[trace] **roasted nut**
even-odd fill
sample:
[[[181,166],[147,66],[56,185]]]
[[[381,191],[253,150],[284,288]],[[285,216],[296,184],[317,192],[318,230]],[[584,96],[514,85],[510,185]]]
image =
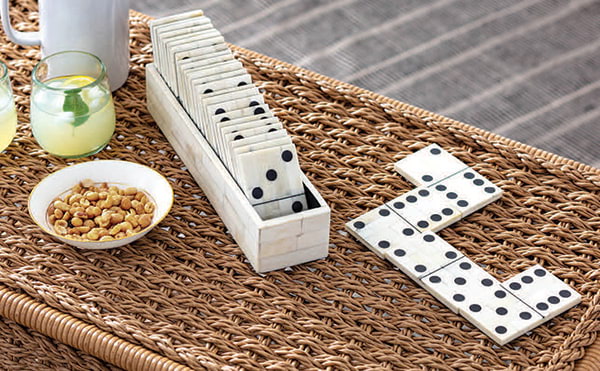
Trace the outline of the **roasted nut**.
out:
[[[126,237],[126,234],[124,232],[120,232],[118,233],[113,237],[116,239],[120,239]]]
[[[99,198],[99,196],[97,192],[91,191],[89,191],[84,194],[84,195],[87,200],[92,201],[97,201]]]
[[[133,228],[134,227],[137,227],[139,223],[138,224],[137,216],[130,214],[129,214],[125,217],[125,221],[131,224]]]
[[[71,219],[71,224],[75,227],[79,227],[83,225],[83,220],[77,217],[75,217]]]
[[[137,188],[133,187],[129,187],[125,189],[124,188],[123,193],[124,195],[131,196],[135,195],[138,191]]]
[[[82,183],[80,183],[82,187],[87,188],[92,187],[94,183],[94,181],[90,179],[85,179],[80,182]]]
[[[58,209],[64,212],[68,211],[70,209],[69,205],[62,201],[55,201],[53,205],[55,209]]]
[[[54,209],[54,214],[53,214],[55,218],[60,219],[63,217],[63,211],[59,209]]]
[[[81,226],[76,228],[79,234],[84,234],[90,231],[92,229],[88,226]]]
[[[152,219],[152,216],[149,214],[144,214],[139,216],[138,221],[139,225],[143,228],[144,228],[148,227],[151,223]]]
[[[132,205],[130,199],[127,197],[123,197],[120,204],[121,208],[125,210],[129,210],[130,209]]]
[[[135,195],[134,199],[138,201],[141,201],[144,196],[144,194],[143,193],[138,191]]]
[[[108,198],[108,192],[104,191],[100,191],[98,194],[99,199],[104,200]]]
[[[152,213],[154,211],[155,205],[151,202],[149,202],[144,205],[144,211],[147,213]]]
[[[114,226],[109,230],[109,234],[114,236],[120,232],[121,232],[121,228],[120,224],[118,224]]]
[[[63,220],[67,221],[68,220],[69,220],[71,216],[70,211],[69,213],[68,211],[64,213],[62,219]]]
[[[109,235],[105,235],[103,236],[98,240],[101,241],[109,241],[114,240],[114,237],[113,237]]]
[[[113,213],[110,217],[110,223],[113,225],[123,222],[124,218],[124,217],[122,214],[118,213]]]
[[[87,219],[89,220],[85,220],[83,225],[89,228],[93,228],[96,227],[96,223],[91,219]]]

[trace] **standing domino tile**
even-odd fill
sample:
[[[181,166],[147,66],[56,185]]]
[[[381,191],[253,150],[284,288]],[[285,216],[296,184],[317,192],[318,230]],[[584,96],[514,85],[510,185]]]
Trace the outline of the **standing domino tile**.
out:
[[[571,287],[539,265],[536,265],[506,281],[502,284],[506,289],[533,308],[548,320],[560,314],[575,305],[581,302],[581,295],[573,290]]]
[[[418,186],[431,185],[468,167],[467,165],[440,147],[436,144],[432,144],[414,153],[395,163],[394,167],[396,171],[406,178],[412,183]]]

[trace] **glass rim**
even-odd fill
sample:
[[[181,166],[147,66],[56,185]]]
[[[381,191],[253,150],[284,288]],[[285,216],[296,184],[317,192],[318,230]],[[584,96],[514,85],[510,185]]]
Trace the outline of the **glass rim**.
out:
[[[0,67],[2,68],[2,72],[0,72],[0,83],[3,83],[8,77],[8,66],[2,61],[0,61]]]
[[[66,54],[73,54],[71,53],[86,55],[91,57],[96,60],[99,64],[101,68],[100,75],[91,82],[87,84],[77,88],[78,89],[82,89],[96,86],[105,78],[106,74],[106,68],[104,64],[100,58],[93,54],[88,52],[76,50],[67,50],[51,54],[43,58],[37,63],[32,72],[32,79],[34,83],[43,87],[46,89],[63,92],[68,90],[72,90],[74,88],[70,88],[54,87],[49,85],[44,82],[39,80],[36,75],[40,65],[46,62],[51,58],[61,55]]]

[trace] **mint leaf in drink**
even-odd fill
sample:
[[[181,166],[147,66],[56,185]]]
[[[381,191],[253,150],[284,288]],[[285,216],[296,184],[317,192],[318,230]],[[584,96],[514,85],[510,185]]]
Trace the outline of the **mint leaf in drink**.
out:
[[[65,99],[63,105],[63,112],[71,112],[74,114],[75,118],[72,124],[75,127],[80,126],[88,120],[89,116],[89,109],[88,105],[84,102],[80,94],[81,89],[71,89],[65,91]]]

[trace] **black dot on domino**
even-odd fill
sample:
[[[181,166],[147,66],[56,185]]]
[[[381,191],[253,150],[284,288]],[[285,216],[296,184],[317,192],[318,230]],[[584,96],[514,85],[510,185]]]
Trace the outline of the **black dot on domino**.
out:
[[[447,216],[451,215],[453,214],[453,210],[449,208],[445,208],[442,210],[442,214],[443,214]]]
[[[455,294],[453,297],[453,299],[454,301],[461,302],[465,300],[465,299],[464,295],[460,294]]]
[[[437,222],[441,220],[443,218],[438,214],[432,214],[430,217],[430,218],[432,221],[436,221]]]
[[[481,311],[482,307],[480,305],[476,304],[473,304],[469,306],[469,309],[473,312],[477,312]]]
[[[417,201],[417,200],[416,196],[411,195],[407,197],[406,200],[407,201],[411,203],[413,203]]]
[[[520,284],[516,282],[511,282],[513,283],[510,283],[509,287],[513,290],[518,290],[522,287],[521,286]]]
[[[390,211],[386,209],[380,209],[378,213],[382,216],[386,216],[390,215]]]
[[[503,307],[499,307],[496,309],[496,313],[499,315],[505,315],[509,312],[508,311],[506,308]]]
[[[445,257],[449,259],[454,259],[458,256],[457,255],[454,251],[449,251],[445,253]]]
[[[468,262],[463,262],[459,264],[459,267],[464,270],[468,270],[471,269],[472,265]]]
[[[474,178],[474,174],[470,172],[465,172],[464,175],[465,178],[468,179],[472,179]]]
[[[272,169],[269,169],[266,173],[266,178],[271,181],[273,181],[277,179],[277,175],[278,175],[276,171]]]
[[[247,85],[248,84],[244,81],[241,82],[237,84],[239,85],[237,85],[238,87]]]
[[[302,202],[298,201],[295,201],[292,205],[292,210],[296,213],[301,212],[303,210],[303,206]]]
[[[493,283],[491,279],[484,278],[486,279],[482,279],[481,283],[482,285],[487,287],[492,286]]]
[[[353,225],[355,228],[360,229],[364,228],[365,226],[364,222],[360,221],[356,221]]]
[[[433,179],[434,178],[430,175],[424,175],[423,177],[422,175],[422,180],[426,182],[431,182]]]
[[[252,191],[252,196],[256,199],[260,199],[263,195],[263,190],[259,187],[255,187]]]
[[[427,228],[429,225],[430,224],[426,221],[422,220],[417,223],[417,225],[418,227],[423,228]]]
[[[223,108],[219,108],[215,111],[215,115],[217,115],[222,114],[226,112]]]
[[[495,192],[495,188],[493,187],[485,187],[484,190],[486,193],[490,193],[490,194]]]
[[[202,93],[204,94],[208,94],[213,92],[213,90],[211,89],[207,89]]]
[[[420,192],[418,192],[420,196],[425,197],[426,197],[430,194],[429,191],[428,191],[424,189],[420,190],[418,191]]]
[[[539,310],[546,310],[550,307],[545,303],[541,302],[537,304],[536,303],[536,308]]]
[[[439,283],[441,282],[441,278],[438,276],[434,275],[429,278],[430,282],[435,283]]]
[[[434,188],[436,188],[436,190],[440,191],[444,191],[448,188],[444,185],[440,185],[442,184],[438,185]]]
[[[519,315],[520,318],[524,320],[528,320],[532,318],[532,315],[528,312],[521,312]]]
[[[401,209],[404,208],[405,204],[402,202],[396,202],[392,205],[397,209]]]
[[[505,334],[507,332],[507,328],[503,326],[497,326],[495,329],[496,333],[501,334]]]
[[[436,155],[440,154],[441,153],[440,149],[436,148],[432,148],[430,151],[431,154]]]
[[[455,199],[459,196],[457,194],[453,192],[450,192],[446,194],[446,197],[450,199]]]
[[[407,236],[412,236],[414,234],[414,230],[410,228],[407,228],[403,229],[403,234]]]
[[[227,117],[222,117],[224,118],[221,118],[220,122],[225,122],[231,120]]]
[[[384,240],[378,242],[378,246],[383,249],[388,248],[389,248],[390,244],[388,241]]]
[[[493,294],[498,298],[502,298],[506,297],[506,292],[502,290],[498,290]]]
[[[473,182],[474,184],[478,186],[482,186],[484,183],[484,181],[480,179],[475,179]]]
[[[181,60],[186,60],[190,58],[189,56],[184,56],[186,57],[181,58]]]
[[[430,234],[423,236],[423,240],[427,242],[433,242],[435,239],[436,238],[432,235],[428,235]]]
[[[236,135],[234,138],[234,140],[239,140],[245,138],[241,135]]]
[[[281,156],[282,160],[286,162],[290,162],[292,160],[293,156],[292,152],[290,150],[286,150],[282,152]]]
[[[251,107],[259,105],[259,102],[255,101],[251,101],[249,104],[249,107]]]
[[[559,292],[559,296],[564,297],[562,298],[567,298],[571,296],[571,292],[567,290],[562,290]]]
[[[458,206],[461,207],[466,207],[468,206],[468,202],[465,200],[459,200],[457,203]]]
[[[428,269],[423,265],[417,265],[414,267],[415,271],[416,271],[421,273],[426,271]]]
[[[267,131],[269,132],[273,132],[278,130],[276,128],[272,128]]]
[[[526,284],[532,283],[533,282],[533,278],[529,276],[523,276],[521,279],[522,282]]]
[[[466,284],[466,279],[465,279],[462,277],[457,277],[454,279],[454,283],[458,285],[462,285]]]
[[[546,275],[546,272],[542,269],[536,269],[534,272],[535,275],[539,277],[542,277]]]
[[[561,301],[560,300],[558,297],[555,296],[551,296],[549,297],[548,298],[548,302],[552,304],[557,304]]]
[[[254,115],[262,114],[266,112],[265,111],[262,107],[259,107],[254,110]]]
[[[406,254],[405,250],[401,249],[397,249],[394,251],[394,255],[398,256],[399,257],[405,256]]]

